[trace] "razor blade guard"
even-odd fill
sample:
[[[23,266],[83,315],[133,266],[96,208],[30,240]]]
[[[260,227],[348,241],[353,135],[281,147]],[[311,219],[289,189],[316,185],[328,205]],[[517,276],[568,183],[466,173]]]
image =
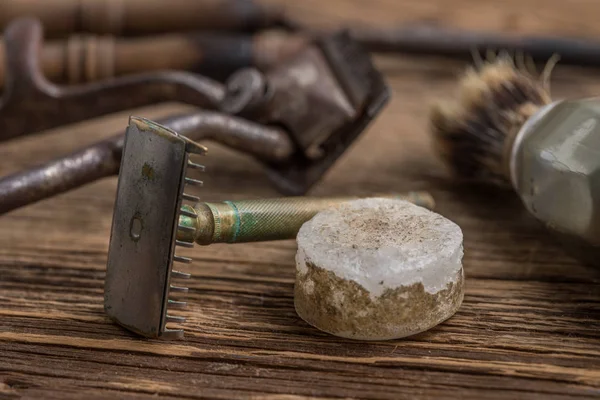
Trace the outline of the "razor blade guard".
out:
[[[167,328],[168,322],[183,323],[185,318],[170,315],[170,308],[184,307],[185,303],[168,299],[172,291],[186,291],[188,289],[171,285],[172,278],[189,278],[188,274],[172,270],[174,261],[190,262],[187,258],[175,256],[175,248],[179,244],[189,247],[194,243],[181,243],[176,241],[179,217],[183,199],[199,200],[183,193],[186,183],[200,183],[185,176],[189,166],[202,167],[189,161],[189,153],[204,154],[207,149],[172,131],[143,118],[131,117],[126,132],[111,231],[105,285],[104,308],[109,317],[124,327],[140,335],[151,338],[181,338],[184,330]]]

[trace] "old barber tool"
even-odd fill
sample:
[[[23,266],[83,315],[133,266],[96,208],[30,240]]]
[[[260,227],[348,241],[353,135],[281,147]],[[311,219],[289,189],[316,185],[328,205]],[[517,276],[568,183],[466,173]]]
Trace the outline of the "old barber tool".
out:
[[[203,245],[214,243],[235,243],[293,238],[302,224],[323,209],[345,201],[350,198],[290,198],[201,204],[198,197],[186,193],[187,187],[201,185],[202,181],[189,177],[188,170],[204,170],[192,157],[205,154],[206,149],[175,132],[146,119],[132,117],[126,135],[113,218],[108,257],[105,287],[105,309],[107,314],[119,324],[140,335],[152,338],[182,338],[183,330],[170,328],[167,324],[184,322],[184,318],[174,315],[173,311],[187,304],[173,298],[177,292],[187,292],[186,288],[176,285],[176,280],[190,278],[189,274],[174,269],[173,263],[190,263],[191,259],[176,255],[176,249],[183,247],[193,247],[194,242]],[[427,207],[433,207],[432,199],[425,193],[409,193],[403,197]]]
[[[277,8],[264,6],[253,0],[74,0],[3,0],[0,5],[0,27],[5,27],[14,19],[26,16],[38,18],[45,26],[49,37],[57,37],[79,32],[119,35],[135,35],[190,30],[211,30],[244,31],[260,29],[285,24],[281,11]]]
[[[265,166],[269,176],[281,192],[296,195],[305,194],[327,171],[382,109],[389,97],[389,91],[381,75],[371,64],[370,56],[343,32],[319,39],[289,60],[264,74],[254,69],[243,70],[232,77],[225,89],[215,90],[223,93],[224,100],[216,106],[227,112],[201,111],[165,118],[160,123],[193,139],[215,141],[252,155]],[[120,134],[69,155],[28,170],[0,179],[0,214],[117,173],[123,148],[123,135]],[[226,114],[246,115],[247,119]]]
[[[545,63],[550,59],[558,55],[562,64],[596,67],[600,67],[600,42],[590,39],[547,36],[526,36],[508,35],[491,32],[452,29],[422,24],[415,24],[397,28],[351,28],[351,36],[371,52],[392,54],[397,53],[441,56],[472,61],[474,52],[478,52],[484,55],[489,52],[509,52],[513,54],[526,54],[528,58],[538,63]]]
[[[119,37],[106,35],[74,34],[65,39],[49,40],[42,46],[40,57],[40,68],[47,79],[56,83],[66,83],[73,84],[96,81],[117,76],[164,70],[180,70],[196,72],[223,81],[238,69],[254,66],[263,71],[296,54],[312,39],[311,31],[293,32],[273,29],[256,33],[252,35],[228,32],[210,33],[200,31],[192,32],[181,32],[139,37]],[[561,63],[596,67],[600,66],[600,43],[590,40],[567,38],[512,36],[484,32],[451,30],[423,25],[415,25],[395,29],[353,28],[348,29],[352,38],[373,53],[430,55],[471,60],[474,52],[501,51],[526,54],[534,61],[544,63],[555,55],[560,55]],[[0,41],[0,86],[4,81],[3,42]]]
[[[271,174],[276,183],[288,193],[302,194],[314,184],[366,127],[388,101],[390,92],[381,75],[374,67],[368,53],[344,31],[314,41],[295,56],[282,62],[279,67],[263,73],[254,68],[249,68],[238,71],[228,80],[226,93],[220,109],[226,112],[245,117],[263,124],[283,127],[289,133],[292,140],[300,151],[287,163],[271,167]]]
[[[120,36],[149,34],[182,31],[255,31],[273,27],[285,27],[309,36],[315,32],[299,21],[295,21],[281,9],[262,5],[256,0],[144,0],[3,0],[0,6],[0,27],[4,27],[13,19],[24,16],[32,16],[40,19],[46,28],[49,37],[66,36],[73,33],[88,33]],[[349,27],[354,38],[365,46],[369,51],[389,53],[410,53],[471,59],[474,49],[482,52],[503,50],[528,54],[536,61],[545,62],[555,54],[560,55],[563,63],[568,64],[600,66],[600,45],[597,41],[567,37],[505,35],[489,32],[459,30],[418,23],[395,27]]]
[[[0,215],[23,206],[57,195],[103,178],[118,175],[123,149],[123,134],[119,133],[103,141],[96,143],[67,155],[32,168],[0,179]],[[230,116],[221,113],[208,111],[197,111],[197,112],[175,115],[159,120],[160,124],[175,130],[194,140],[207,140],[217,142],[252,156],[263,162],[275,164],[289,160],[294,154],[295,148],[287,133],[277,128],[260,125],[244,119]]]
[[[205,32],[175,33],[129,38],[110,36],[75,34],[65,39],[46,40],[40,50],[39,67],[45,78],[55,83],[77,84],[97,81],[113,77],[154,71],[173,70],[192,71],[222,81],[239,69],[254,66],[263,71],[273,67],[281,61],[297,53],[310,40],[303,36],[290,34],[276,30],[270,30],[252,35],[239,33],[209,33]],[[0,41],[0,86],[4,85],[6,56],[4,41]]]
[[[42,27],[38,21],[30,19],[21,19],[12,23],[5,31],[5,39],[7,58],[6,80],[0,106],[0,140],[6,140],[22,135],[40,131],[140,106],[166,101],[178,101],[209,109],[217,108],[224,94],[222,85],[202,76],[186,72],[172,71],[165,71],[127,76],[83,85],[60,86],[48,81],[41,73],[38,59],[42,38]]]

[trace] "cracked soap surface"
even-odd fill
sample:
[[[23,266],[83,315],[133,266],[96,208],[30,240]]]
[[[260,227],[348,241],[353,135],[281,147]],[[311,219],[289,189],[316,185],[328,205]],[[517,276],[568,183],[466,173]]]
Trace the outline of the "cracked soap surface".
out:
[[[372,198],[357,200],[321,212],[302,226],[297,237],[295,305],[298,313],[306,322],[326,332],[343,337],[367,340],[379,340],[403,337],[427,330],[453,315],[461,304],[463,296],[462,244],[463,238],[461,229],[453,222],[436,213],[402,200]]]

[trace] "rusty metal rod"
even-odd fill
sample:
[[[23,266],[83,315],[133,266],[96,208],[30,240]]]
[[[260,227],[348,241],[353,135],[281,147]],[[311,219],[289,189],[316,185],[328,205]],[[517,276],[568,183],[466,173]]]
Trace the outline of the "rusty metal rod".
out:
[[[600,66],[600,42],[587,39],[544,36],[514,36],[488,32],[448,29],[423,25],[414,25],[393,29],[350,29],[351,36],[362,44],[371,52],[384,53],[408,53],[424,55],[434,55],[465,59],[472,59],[474,50],[484,54],[488,51],[507,51],[513,54],[521,53],[531,58],[536,62],[544,63],[555,55],[560,56],[560,63],[565,64],[596,67]]]
[[[299,35],[292,35],[278,30],[270,30],[253,35],[234,33],[209,33],[203,32],[177,33],[131,38],[119,38],[114,36],[84,35],[72,35],[65,39],[56,39],[44,42],[40,51],[40,67],[45,77],[53,82],[74,84],[91,82],[124,75],[165,70],[185,70],[200,73],[209,77],[223,80],[241,68],[254,66],[261,70],[266,70],[299,51],[306,43],[307,39]],[[5,80],[6,56],[4,41],[0,41],[0,86],[4,85]]]
[[[46,37],[63,37],[71,33],[82,32],[98,34],[125,35],[136,35],[191,30],[249,31],[263,29],[285,23],[280,9],[272,6],[264,6],[254,0],[82,0],[3,0],[0,4],[0,29],[4,28],[14,19],[25,16],[40,19],[45,27]]]
[[[30,169],[13,174],[0,179],[0,215],[13,210],[68,191],[103,178],[118,175],[123,148],[124,134],[118,134],[108,139],[91,145],[64,157],[59,158]],[[260,160],[268,162],[280,162],[291,157],[295,149],[286,133],[275,128],[267,127],[244,120],[215,112],[201,111],[193,113],[178,115],[165,118],[157,122],[193,140],[211,140],[254,156]]]

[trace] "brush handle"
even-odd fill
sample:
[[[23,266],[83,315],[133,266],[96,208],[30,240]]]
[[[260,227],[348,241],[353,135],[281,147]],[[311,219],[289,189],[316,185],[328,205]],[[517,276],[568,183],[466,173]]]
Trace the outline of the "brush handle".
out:
[[[154,33],[190,30],[217,30],[240,31],[263,29],[278,23],[282,19],[280,10],[263,6],[252,0],[78,0],[2,0],[0,7],[0,27],[5,27],[13,19],[24,16],[38,18],[44,26],[46,37],[59,37],[78,32],[118,35],[141,35]]]
[[[185,205],[183,209],[197,214],[197,218],[181,216],[179,220],[179,225],[191,228],[196,232],[188,236],[182,231],[178,232],[178,239],[205,245],[216,243],[238,243],[290,239],[294,239],[302,225],[320,211],[344,202],[357,199],[357,197],[316,198],[308,197],[292,197],[288,198],[250,200],[213,203],[201,203],[192,208]],[[396,198],[406,200],[430,209],[434,206],[432,196],[425,192],[410,192],[405,194],[395,194],[376,197]]]

